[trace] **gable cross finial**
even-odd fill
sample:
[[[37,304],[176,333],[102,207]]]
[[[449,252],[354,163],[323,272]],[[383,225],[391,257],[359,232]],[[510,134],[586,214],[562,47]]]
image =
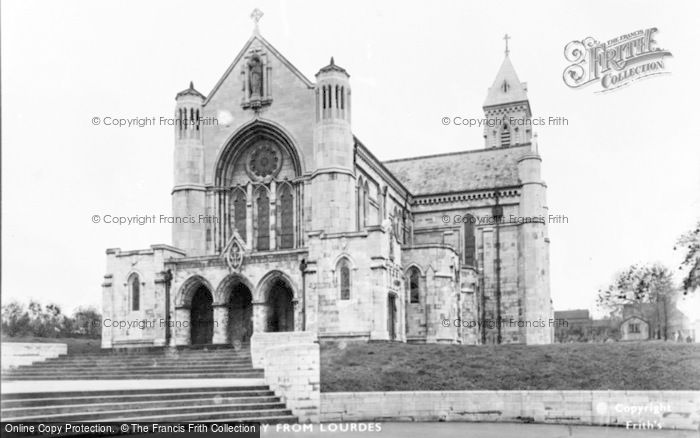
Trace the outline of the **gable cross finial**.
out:
[[[508,40],[512,38],[506,33],[504,36],[505,44],[505,56],[509,56],[509,53]]]
[[[251,12],[250,18],[254,21],[254,28],[255,32],[259,32],[259,24],[258,24],[260,20],[263,16],[264,14],[260,9],[256,8]]]

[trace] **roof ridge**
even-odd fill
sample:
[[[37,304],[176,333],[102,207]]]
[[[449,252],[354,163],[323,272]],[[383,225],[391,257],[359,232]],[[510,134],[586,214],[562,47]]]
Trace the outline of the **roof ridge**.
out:
[[[386,160],[381,161],[384,163],[389,163],[403,161],[407,161],[431,158],[448,156],[453,155],[471,154],[473,153],[498,151],[510,149],[514,149],[526,146],[530,146],[529,142],[520,144],[504,147],[484,149],[476,149],[457,151],[426,155],[420,156],[408,157]]]

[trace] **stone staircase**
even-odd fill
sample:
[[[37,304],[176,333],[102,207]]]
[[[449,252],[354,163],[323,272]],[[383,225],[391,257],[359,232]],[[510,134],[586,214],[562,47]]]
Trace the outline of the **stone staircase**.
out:
[[[3,389],[0,411],[3,421],[28,422],[108,421],[125,422],[214,421],[275,423],[298,421],[268,386],[262,385],[263,370],[253,368],[249,349],[235,350],[231,348],[166,350],[162,349],[130,350],[61,356],[57,358],[1,372],[3,385],[13,385],[20,388],[20,392],[8,393]],[[51,381],[52,391],[26,392],[22,387],[26,381]],[[60,390],[61,386],[85,380],[96,380],[94,390],[90,390],[89,385],[80,386],[79,390]],[[169,379],[165,388],[146,389],[149,383],[165,382],[161,379]],[[119,381],[116,388],[100,389],[100,383]],[[222,379],[219,384],[211,379]]]
[[[6,394],[2,395],[1,410],[3,421],[11,422],[76,422],[80,421],[127,422],[212,421],[273,423],[278,422],[295,422],[296,419],[275,394],[266,386],[241,387],[138,390],[120,390],[106,391]]]
[[[21,380],[76,380],[99,379],[172,379],[237,378],[263,378],[263,369],[253,369],[249,349],[235,350],[231,348],[218,348],[214,349],[184,349],[168,352],[163,349],[154,349],[130,351],[93,353],[80,355],[64,355],[52,359],[3,371],[2,381]]]

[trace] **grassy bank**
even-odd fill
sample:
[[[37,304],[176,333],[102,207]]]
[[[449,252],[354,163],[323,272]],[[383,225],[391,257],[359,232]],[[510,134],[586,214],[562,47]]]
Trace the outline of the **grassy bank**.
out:
[[[505,345],[496,346],[418,345],[394,343],[341,343],[323,345],[321,351],[321,388],[323,392],[354,391],[444,390],[647,390],[700,390],[700,345],[656,341],[652,342],[628,342],[597,344],[558,344],[539,346]]]

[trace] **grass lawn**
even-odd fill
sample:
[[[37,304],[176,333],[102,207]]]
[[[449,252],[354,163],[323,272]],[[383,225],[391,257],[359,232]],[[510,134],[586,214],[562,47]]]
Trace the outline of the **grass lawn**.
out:
[[[1,342],[16,342],[39,343],[62,343],[67,344],[67,349],[69,354],[76,354],[96,352],[101,351],[101,341],[99,338],[95,339],[77,338],[45,338],[29,336],[15,337],[9,337],[2,334]]]
[[[321,392],[357,391],[466,390],[700,390],[700,345],[653,341],[591,344],[558,344],[538,346],[509,345],[489,346],[383,343],[330,343],[321,346]]]

